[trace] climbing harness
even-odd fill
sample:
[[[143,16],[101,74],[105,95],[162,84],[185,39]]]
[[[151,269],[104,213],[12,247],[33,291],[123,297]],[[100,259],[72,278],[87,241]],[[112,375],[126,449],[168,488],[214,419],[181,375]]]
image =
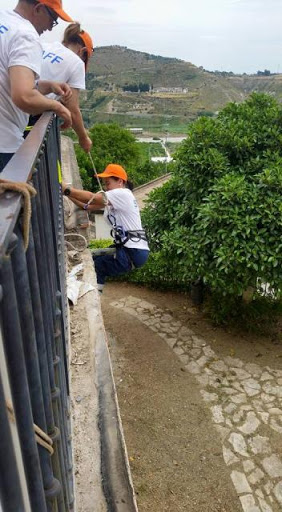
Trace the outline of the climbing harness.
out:
[[[121,226],[116,226],[116,217],[112,214],[108,214],[107,217],[112,227],[110,234],[114,240],[114,244],[108,248],[96,249],[93,250],[92,253],[94,259],[99,256],[111,255],[116,259],[116,254],[118,249],[124,249],[130,262],[132,269],[136,268],[130,254],[130,248],[124,247],[128,240],[130,240],[135,243],[141,240],[147,241],[146,234],[144,230],[126,230]]]
[[[141,230],[126,230],[121,226],[117,226],[115,216],[112,214],[108,214],[107,217],[109,221],[112,226],[111,233],[112,238],[114,238],[114,242],[117,247],[123,247],[129,240],[136,243],[142,240],[147,241],[145,230],[139,229]]]

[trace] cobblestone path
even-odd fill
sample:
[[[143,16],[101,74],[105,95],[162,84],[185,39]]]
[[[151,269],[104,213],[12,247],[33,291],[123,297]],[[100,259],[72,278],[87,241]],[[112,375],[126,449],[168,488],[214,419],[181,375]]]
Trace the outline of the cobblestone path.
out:
[[[180,360],[187,371],[193,374],[199,385],[203,399],[209,406],[212,419],[221,438],[223,457],[244,512],[281,512],[282,508],[282,370],[277,370],[251,363],[245,363],[239,359],[230,356],[222,358],[212,350],[206,341],[159,308],[143,300],[133,297],[127,297],[111,303],[113,307],[118,308],[135,317],[160,336],[171,348]]]

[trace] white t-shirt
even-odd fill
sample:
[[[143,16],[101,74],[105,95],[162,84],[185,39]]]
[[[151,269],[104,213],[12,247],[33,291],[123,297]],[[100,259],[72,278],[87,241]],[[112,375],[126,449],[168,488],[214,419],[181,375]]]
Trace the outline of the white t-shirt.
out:
[[[20,146],[23,140],[23,131],[28,123],[29,115],[20,110],[11,100],[11,93],[9,75],[8,71],[11,66],[24,66],[34,71],[35,79],[39,78],[42,56],[42,48],[39,40],[39,36],[32,24],[18,14],[12,11],[1,11],[0,14],[0,153],[15,153]]]
[[[105,193],[110,204],[105,208],[104,215],[108,222],[111,224],[107,216],[113,215],[115,218],[117,226],[122,226],[125,231],[132,230],[142,230],[141,218],[139,208],[136,200],[133,194],[129,189],[123,188],[107,191]],[[129,240],[124,246],[128,248],[136,248],[144,250],[149,250],[147,242],[143,240],[136,242]]]
[[[43,80],[49,80],[68,83],[66,84],[75,89],[85,89],[85,66],[82,60],[72,51],[59,42],[48,43],[42,42],[43,52],[43,61],[42,61],[40,78]],[[56,95],[48,95],[52,97]]]

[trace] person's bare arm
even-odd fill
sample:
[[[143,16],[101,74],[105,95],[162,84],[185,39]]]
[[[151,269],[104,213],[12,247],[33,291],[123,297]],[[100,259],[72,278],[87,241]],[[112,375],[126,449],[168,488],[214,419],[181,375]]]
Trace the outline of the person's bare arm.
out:
[[[79,201],[72,197],[70,197],[71,201],[76,205],[82,209],[84,209],[85,204],[83,202]]]
[[[107,203],[107,199],[104,192],[93,193],[89,191],[74,188],[67,185],[63,183],[62,186],[63,192],[66,188],[70,188],[70,193],[67,197],[71,199],[76,204],[82,208],[89,203],[87,210],[90,211],[94,210],[103,209]]]
[[[47,98],[34,88],[34,74],[32,70],[23,66],[14,66],[9,69],[9,73],[11,88],[11,97],[16,106],[27,113],[36,115],[46,111],[53,111],[64,120],[64,124],[60,127],[64,129],[71,127],[72,122],[71,119],[71,115],[68,109],[58,101]]]
[[[68,84],[63,82],[59,82],[46,80],[39,80],[37,89],[41,94],[46,95],[52,93],[53,93],[60,97],[64,102],[69,100],[71,98],[72,94],[72,90]]]
[[[82,209],[86,210],[86,211],[90,212],[103,209],[105,205],[102,207],[96,204],[92,204],[84,203],[78,200],[73,197],[68,196],[73,203]]]
[[[72,92],[72,96],[68,100],[64,100],[65,106],[70,110],[72,117],[72,127],[75,131],[78,137],[80,145],[85,152],[89,152],[92,146],[92,142],[88,135],[84,125],[82,116],[80,111],[79,102],[79,89],[71,88]]]

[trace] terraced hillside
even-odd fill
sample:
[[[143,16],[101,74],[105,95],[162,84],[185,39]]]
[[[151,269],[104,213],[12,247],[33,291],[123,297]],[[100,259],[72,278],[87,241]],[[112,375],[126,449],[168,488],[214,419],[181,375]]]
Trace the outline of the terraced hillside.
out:
[[[184,133],[189,122],[201,115],[212,115],[230,101],[242,101],[254,90],[268,92],[282,99],[282,75],[277,75],[268,77],[260,76],[237,75],[223,76],[224,74],[208,72],[182,60],[157,56],[118,46],[96,48],[87,77],[87,91],[84,95],[82,106],[85,121],[89,126],[96,122],[117,122],[124,126],[133,127],[139,126],[149,131],[158,133],[166,131]],[[143,92],[134,92],[124,89],[130,89]]]

